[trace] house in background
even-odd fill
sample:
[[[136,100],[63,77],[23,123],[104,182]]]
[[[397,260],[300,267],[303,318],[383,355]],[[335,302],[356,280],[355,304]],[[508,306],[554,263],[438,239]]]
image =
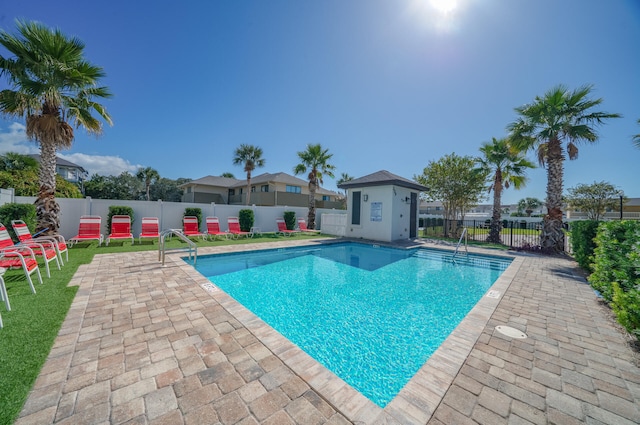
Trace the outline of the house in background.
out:
[[[278,173],[265,173],[252,177],[251,182],[250,204],[258,206],[272,206],[279,205],[308,207],[309,192],[308,182],[283,172]],[[237,205],[245,205],[247,186],[246,180],[214,176],[207,176],[186,183],[180,186],[183,190],[182,202],[211,203]],[[339,193],[322,188],[318,188],[316,192],[316,208],[342,208],[343,204]]]
[[[88,172],[83,167],[59,157],[56,157],[56,173],[68,181],[77,184],[83,194],[84,192],[84,183],[88,178]],[[41,159],[39,154],[30,154],[29,156],[35,159],[40,163]]]
[[[418,234],[418,213],[419,193],[428,189],[416,182],[393,174],[384,169],[375,173],[348,181],[337,186],[341,189],[346,189],[348,193],[347,222],[345,236],[364,239],[388,242],[399,240],[416,238]]]

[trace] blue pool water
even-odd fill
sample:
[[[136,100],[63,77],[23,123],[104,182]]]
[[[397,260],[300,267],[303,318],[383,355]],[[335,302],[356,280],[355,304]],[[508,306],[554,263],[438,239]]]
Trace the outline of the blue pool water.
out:
[[[457,257],[453,263],[450,252],[424,249],[403,250],[352,243],[341,243],[318,247],[292,248],[198,257],[196,269],[219,287],[326,367],[378,405],[383,408],[404,386],[480,299],[510,263],[510,259],[470,255]]]

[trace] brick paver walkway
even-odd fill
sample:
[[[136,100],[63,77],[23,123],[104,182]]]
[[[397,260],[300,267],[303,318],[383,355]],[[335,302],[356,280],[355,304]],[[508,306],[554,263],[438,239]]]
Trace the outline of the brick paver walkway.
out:
[[[470,316],[429,364],[385,410],[377,408],[214,287],[208,287],[204,278],[173,255],[168,256],[166,266],[159,265],[156,252],[97,255],[91,264],[81,266],[70,284],[81,286],[51,352],[16,424],[296,424],[399,423],[468,424],[631,424],[640,423],[640,371],[633,351],[569,259],[528,256],[519,259],[500,299]],[[496,325],[511,326],[529,335],[527,339],[514,339],[496,332]],[[249,247],[210,248],[207,252],[251,248]],[[286,241],[287,245],[304,242]]]

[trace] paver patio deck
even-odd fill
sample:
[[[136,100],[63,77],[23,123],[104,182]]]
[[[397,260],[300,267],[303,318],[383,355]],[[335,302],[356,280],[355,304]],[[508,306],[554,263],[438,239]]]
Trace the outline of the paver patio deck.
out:
[[[181,260],[179,254],[168,255],[162,267],[155,252],[96,255],[91,264],[81,266],[70,284],[80,287],[51,352],[16,423],[24,424],[324,424],[370,423],[389,424],[547,424],[640,424],[640,370],[637,356],[578,271],[574,262],[568,259],[515,254],[515,261],[478,305],[386,409],[380,409],[242,307]],[[200,254],[310,243],[290,240],[276,243],[200,249]],[[528,334],[526,339],[513,339],[495,330],[496,325],[507,325]]]

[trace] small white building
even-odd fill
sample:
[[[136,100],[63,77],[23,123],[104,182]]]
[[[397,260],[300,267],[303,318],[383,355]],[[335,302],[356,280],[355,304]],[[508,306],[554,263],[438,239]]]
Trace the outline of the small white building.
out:
[[[419,192],[427,190],[427,188],[415,182],[382,170],[338,185],[339,189],[347,190],[347,223],[345,236],[387,242],[406,239],[412,239],[418,237],[418,218]]]

